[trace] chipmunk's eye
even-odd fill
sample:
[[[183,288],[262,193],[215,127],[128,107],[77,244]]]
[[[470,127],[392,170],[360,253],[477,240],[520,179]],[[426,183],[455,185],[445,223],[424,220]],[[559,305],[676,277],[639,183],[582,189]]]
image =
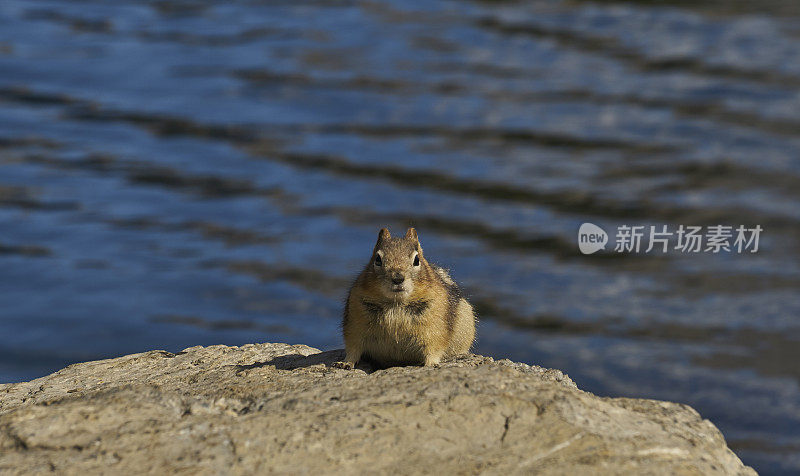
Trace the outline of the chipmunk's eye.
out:
[[[381,267],[382,265],[382,259],[380,255],[376,255],[374,262],[374,265],[377,267]]]
[[[418,255],[415,255],[413,263],[413,266],[420,266],[420,262],[419,257]]]

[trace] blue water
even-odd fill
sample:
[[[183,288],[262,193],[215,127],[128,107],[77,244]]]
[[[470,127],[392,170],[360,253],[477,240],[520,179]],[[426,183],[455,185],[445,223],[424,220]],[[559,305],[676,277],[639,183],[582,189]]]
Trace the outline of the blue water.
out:
[[[346,287],[369,258],[378,228],[387,224],[397,233],[416,225],[428,258],[451,269],[480,311],[478,352],[565,370],[582,388],[603,395],[657,398],[688,403],[716,424],[742,459],[764,474],[800,473],[800,147],[800,8],[793,2],[537,2],[353,1],[213,2],[4,0],[0,12],[0,382],[26,381],[76,362],[156,349],[175,351],[194,345],[276,342],[303,343],[325,349],[341,347],[339,323]],[[579,254],[576,231],[584,221],[612,230],[621,225],[759,225],[764,228],[758,253]]]

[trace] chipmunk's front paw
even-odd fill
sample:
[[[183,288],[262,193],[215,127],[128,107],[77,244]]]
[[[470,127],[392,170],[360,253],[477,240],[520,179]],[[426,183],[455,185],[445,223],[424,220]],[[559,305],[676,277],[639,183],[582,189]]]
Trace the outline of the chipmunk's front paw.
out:
[[[423,365],[426,367],[439,367],[442,360],[442,356],[440,355],[431,355],[426,357]]]
[[[332,368],[338,368],[347,370],[351,370],[355,368],[355,364],[353,362],[343,361],[338,361],[331,364]]]

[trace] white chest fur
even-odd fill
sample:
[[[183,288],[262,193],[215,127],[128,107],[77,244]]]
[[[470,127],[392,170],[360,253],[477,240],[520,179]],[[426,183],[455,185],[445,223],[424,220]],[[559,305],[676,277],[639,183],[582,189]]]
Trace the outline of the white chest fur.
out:
[[[423,345],[416,333],[414,323],[420,316],[410,313],[404,306],[398,305],[383,306],[382,312],[378,314],[367,338],[364,344],[366,352],[377,359],[391,361],[404,361],[410,358],[423,359]]]

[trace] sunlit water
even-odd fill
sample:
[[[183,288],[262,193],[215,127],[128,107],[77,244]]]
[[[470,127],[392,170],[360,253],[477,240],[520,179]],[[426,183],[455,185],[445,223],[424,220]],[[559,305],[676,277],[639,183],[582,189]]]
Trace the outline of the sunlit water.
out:
[[[734,451],[763,473],[800,472],[800,263],[800,9],[792,2],[673,3],[352,1],[116,2],[4,0],[0,12],[0,383],[32,379],[74,362],[154,349],[178,350],[193,345],[280,342],[303,343],[325,349],[340,347],[339,322],[346,287],[369,258],[379,226],[390,225],[397,234],[414,223],[429,258],[451,269],[481,312],[477,352],[566,370],[583,389],[603,395],[648,397],[689,403],[720,427]],[[579,254],[575,232],[587,220],[612,231],[620,225],[762,225],[759,253]]]

